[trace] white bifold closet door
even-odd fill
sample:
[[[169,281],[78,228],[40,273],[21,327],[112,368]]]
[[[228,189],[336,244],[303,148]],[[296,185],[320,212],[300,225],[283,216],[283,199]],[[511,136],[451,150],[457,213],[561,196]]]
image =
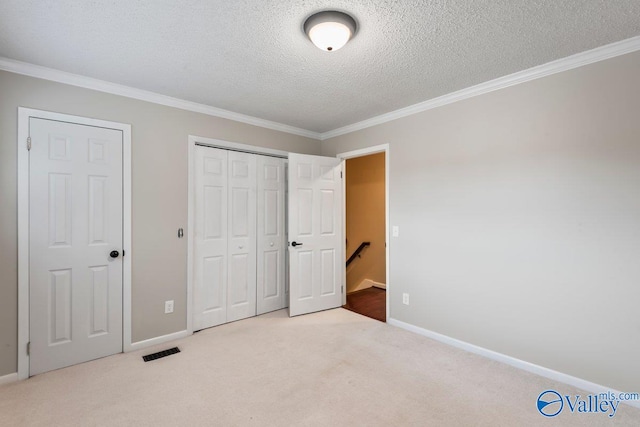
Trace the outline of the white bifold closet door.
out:
[[[228,291],[227,304],[227,321],[234,321],[256,315],[256,219],[256,156],[252,154],[228,151],[229,177],[229,201],[228,220],[229,224],[228,251],[229,258],[227,287]]]
[[[194,330],[198,330],[284,308],[284,253],[285,249],[284,216],[284,160],[251,154],[200,146],[196,146],[194,160],[194,189],[195,193],[194,238],[193,246],[194,252]]]
[[[196,146],[194,160],[194,221],[194,240],[193,244],[194,258],[194,298],[193,302],[194,312],[194,331],[224,323],[227,318],[227,270],[228,258],[227,254],[228,178],[228,151],[207,148]]]
[[[258,232],[257,239],[258,254],[257,263],[257,315],[281,309],[287,306],[285,285],[286,279],[285,265],[286,251],[285,212],[285,159],[263,156],[256,156],[258,172],[258,194],[257,205],[258,217],[257,228]]]

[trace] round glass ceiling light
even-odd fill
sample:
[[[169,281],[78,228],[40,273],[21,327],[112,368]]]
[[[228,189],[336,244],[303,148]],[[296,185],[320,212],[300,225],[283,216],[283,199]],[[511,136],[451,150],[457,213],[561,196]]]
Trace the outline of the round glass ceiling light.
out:
[[[356,23],[354,19],[346,13],[335,11],[322,11],[310,16],[304,23],[304,30],[312,43],[322,50],[331,52],[339,49],[345,45],[355,34],[356,30]]]

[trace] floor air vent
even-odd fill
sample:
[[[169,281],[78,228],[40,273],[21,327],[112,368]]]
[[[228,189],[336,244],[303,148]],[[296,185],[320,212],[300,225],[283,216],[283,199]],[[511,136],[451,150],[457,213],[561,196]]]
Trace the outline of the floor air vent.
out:
[[[154,360],[165,357],[170,355],[175,354],[180,352],[180,349],[177,347],[173,347],[175,348],[172,348],[155,353],[144,356],[143,357],[144,362],[146,362]]]

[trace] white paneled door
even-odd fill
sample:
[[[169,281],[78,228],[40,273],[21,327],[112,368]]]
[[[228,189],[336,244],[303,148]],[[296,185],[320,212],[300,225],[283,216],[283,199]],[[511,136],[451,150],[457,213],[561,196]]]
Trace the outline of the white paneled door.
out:
[[[340,159],[296,154],[289,154],[289,221],[290,315],[292,316],[339,307],[342,303],[342,284],[345,266],[343,228],[342,224],[343,206],[342,164]]]
[[[285,218],[285,161],[281,158],[262,156],[257,156],[258,186],[257,210],[258,214],[257,233],[257,315],[281,309],[286,306],[285,295],[285,264],[284,259],[286,251]]]
[[[30,223],[29,229],[30,355],[30,375],[36,374],[117,353],[122,351],[122,302],[123,190],[122,171],[123,131],[42,119],[31,117],[29,125],[29,132],[31,139],[29,183]]]
[[[227,321],[233,321],[257,315],[256,314],[256,156],[252,154],[229,151],[229,185],[229,231],[228,248],[229,264]]]
[[[227,277],[228,214],[227,194],[228,174],[227,169],[228,151],[196,146],[194,160],[194,187],[195,191],[194,240],[194,330],[199,330],[226,322],[227,310]]]
[[[194,264],[193,268],[194,286],[193,302],[194,312],[194,331],[280,309],[284,307],[284,181],[284,159],[273,159],[254,154],[196,145],[193,158],[194,218],[193,250]]]

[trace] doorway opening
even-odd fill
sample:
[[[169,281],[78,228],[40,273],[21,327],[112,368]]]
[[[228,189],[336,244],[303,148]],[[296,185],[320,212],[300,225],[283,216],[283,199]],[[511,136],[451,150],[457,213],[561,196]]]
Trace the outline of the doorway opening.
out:
[[[386,248],[387,214],[386,203],[387,197],[386,172],[387,150],[371,154],[367,153],[345,159],[345,226],[346,248],[346,300],[343,308],[383,322],[387,320],[387,252]]]

